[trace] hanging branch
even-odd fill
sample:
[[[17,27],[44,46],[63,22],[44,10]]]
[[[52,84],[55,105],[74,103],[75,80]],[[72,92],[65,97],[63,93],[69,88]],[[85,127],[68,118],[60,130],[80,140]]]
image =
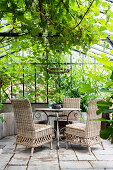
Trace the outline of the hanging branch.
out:
[[[69,10],[63,1],[64,0],[60,0],[64,6],[67,11],[68,13],[69,11],[69,13],[73,18],[76,22],[79,27],[81,33],[82,33],[81,29],[77,20],[75,17]],[[76,28],[76,27],[75,26],[75,28]]]
[[[45,15],[43,13],[43,5],[42,0],[39,0],[39,6],[40,10],[36,9],[38,10],[38,13],[40,11],[40,16],[42,23],[44,21],[45,17]]]
[[[44,18],[44,20],[46,16],[43,14],[43,12],[36,8],[35,8],[38,13],[39,11],[40,15],[42,15]]]
[[[73,17],[76,22],[77,23],[78,23],[77,19],[75,17],[69,10],[63,1],[64,0],[60,0],[64,6],[67,11],[68,13],[69,11],[69,14]]]
[[[43,1],[39,0],[39,5],[40,11],[34,4],[33,8],[34,7],[36,11],[40,13],[40,15],[44,16],[45,18],[45,16],[42,11],[42,2]],[[34,1],[34,0],[31,0],[33,5]]]
[[[85,16],[88,12],[92,5],[94,1],[94,0],[90,3],[90,4],[88,8],[87,9],[87,10],[84,14],[81,20],[76,26],[75,28],[79,26],[84,18]]]

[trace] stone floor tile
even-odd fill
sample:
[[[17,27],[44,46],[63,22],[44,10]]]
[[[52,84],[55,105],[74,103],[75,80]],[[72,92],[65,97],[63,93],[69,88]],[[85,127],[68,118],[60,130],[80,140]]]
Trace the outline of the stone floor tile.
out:
[[[34,166],[30,166],[29,165],[28,170],[60,170],[58,165],[53,165],[49,166],[46,164],[42,165],[44,166],[40,165]]]
[[[12,156],[12,154],[0,154],[0,170],[3,170],[8,163],[10,159]]]
[[[51,169],[52,170],[58,170],[59,169],[59,165],[58,160],[51,160],[45,159],[41,160],[37,159],[32,159],[34,160],[31,159],[28,167],[30,167],[27,169],[32,170],[29,168],[33,167],[37,167],[37,169],[41,170],[38,168],[41,168],[45,170],[47,169],[47,170]]]
[[[2,150],[2,154],[13,154],[14,152],[12,148],[6,148]]]
[[[4,170],[5,166],[6,168],[7,162],[3,162],[1,163],[0,161],[0,170]]]
[[[71,145],[73,150],[76,151],[83,151],[88,152],[88,148],[85,146],[77,145],[73,144]]]
[[[7,170],[26,170],[26,166],[20,166],[22,165],[18,166],[8,166],[4,169]]]
[[[60,148],[62,148],[66,149],[66,145],[65,140],[60,140]],[[68,147],[71,148],[71,147],[70,143]]]
[[[76,156],[77,156],[78,160],[84,160],[82,161],[89,160],[96,160],[95,156],[92,154],[90,155],[87,147],[76,145],[75,146],[73,145],[72,147],[75,152]]]
[[[87,161],[60,161],[60,164],[61,170],[65,168],[70,169],[74,168],[77,169],[75,168],[81,169],[79,168],[83,169],[82,168],[88,169],[89,167],[91,169],[92,168],[89,162]]]
[[[0,143],[0,149],[3,149],[6,145]]]
[[[90,161],[90,162],[94,168],[100,169],[104,168],[103,169],[105,168],[106,169],[113,169],[113,161]]]
[[[111,159],[113,162],[113,152],[111,156],[111,154],[109,155],[110,154],[102,155],[99,154],[99,155],[96,154],[97,159],[100,160],[104,160],[102,161],[106,160],[110,161]]]
[[[34,157],[36,158],[32,157],[30,160],[29,165],[34,165],[35,166],[36,165],[46,163],[44,164],[50,163],[51,165],[54,164],[58,164],[58,159],[53,159],[49,157],[48,158],[46,157],[38,158]]]
[[[4,170],[4,166],[0,165],[1,170]]]
[[[87,152],[88,152],[88,147],[84,146],[76,145],[72,145],[72,148],[76,151],[77,150],[78,151],[83,150]],[[98,143],[97,145],[91,146],[91,150],[93,151],[94,150],[102,150],[102,148]]]
[[[63,154],[59,154],[59,160],[62,161],[72,161],[70,160],[74,161],[78,159],[77,158],[75,154],[71,155],[72,154],[68,155],[70,154],[67,155]]]
[[[3,162],[8,162],[10,158],[11,158],[13,154],[6,153],[8,154],[0,154],[0,164]]]
[[[10,167],[11,165],[15,166],[13,165],[19,165],[17,166],[21,165],[22,166],[26,166],[28,162],[29,159],[29,155],[27,155],[22,153],[20,154],[15,154],[14,156],[9,163]]]
[[[83,150],[84,151],[77,151],[75,152],[77,156],[78,160],[82,161],[91,160],[96,160],[95,156],[92,154],[90,156],[89,152],[87,152]]]
[[[113,155],[113,149],[109,148],[111,149],[104,149],[106,150],[100,149],[96,149],[94,150],[93,148],[92,152],[97,155],[105,155],[110,154],[108,155]]]
[[[0,141],[0,146],[2,146],[4,148],[4,147],[7,147],[10,148],[10,146],[13,146],[14,143],[9,141],[9,142],[2,142]],[[1,139],[0,139],[1,140]]]
[[[36,147],[34,153],[32,158],[31,156],[30,162],[29,159],[31,150],[31,148],[26,148],[25,146],[19,145],[18,144],[16,152],[13,158],[13,151],[15,140],[15,136],[10,136],[0,140],[0,145],[2,150],[0,153],[0,170],[3,170],[6,165],[7,165],[7,169],[4,170],[17,170],[21,169],[22,170],[26,169],[27,164],[29,160],[29,162],[28,169],[29,170],[59,170],[59,164],[61,169],[62,170],[83,170],[87,169],[89,170],[93,168],[93,166],[95,170],[113,170],[113,158],[112,160],[113,154],[113,145],[111,145],[110,141],[106,140],[102,140],[105,148],[105,150],[104,151],[100,145],[96,145],[91,147],[94,154],[93,156],[93,154],[91,155],[90,156],[87,147],[85,147],[77,145],[70,145],[69,143],[69,148],[67,151],[65,148],[65,141],[60,141],[60,146],[59,150],[56,150],[56,141],[53,141],[53,150],[50,150],[50,144],[46,144],[41,147]],[[99,162],[95,159],[94,155],[96,156],[99,160]],[[12,158],[10,162],[9,161],[12,156]]]
[[[93,146],[91,146],[91,150],[94,151],[98,151],[98,150],[102,151],[103,149],[101,145],[97,144]]]
[[[113,148],[113,144],[110,144],[112,143],[108,140],[102,140],[103,144],[106,150],[107,149],[109,145],[110,148]]]
[[[73,168],[63,168],[60,170],[87,170],[85,169],[90,170],[106,170],[104,169],[100,169],[88,168],[75,168],[77,169]]]
[[[14,141],[10,142],[6,142],[5,144],[6,144],[4,148],[14,148],[15,146],[15,145]]]
[[[65,138],[64,140],[60,140],[60,148],[62,148],[66,149],[66,145]],[[73,147],[72,146],[69,142],[68,144],[68,147],[69,149]]]
[[[20,154],[21,155],[22,154],[28,156],[30,156],[31,152],[31,148],[26,147],[21,145],[18,145],[16,150],[15,154]],[[14,150],[13,148],[12,152]],[[19,148],[19,146],[20,146],[20,147]]]
[[[70,147],[67,151],[65,148],[60,148],[58,151],[59,153],[64,154],[71,155],[72,154],[73,155],[74,154],[74,150],[71,148]]]
[[[49,148],[45,146],[41,146],[43,147],[39,147],[35,148],[34,152],[35,154],[38,153],[42,154],[41,153],[43,154],[44,153],[52,152],[50,153],[56,152],[56,149],[52,149],[52,150]]]
[[[11,141],[15,142],[16,140],[15,136],[7,136],[7,137],[0,139],[0,143],[3,142],[1,143],[6,142],[4,143],[9,142],[13,142]]]
[[[32,158],[30,159],[33,160],[37,159],[44,160],[42,159],[51,160],[56,160],[57,158],[57,152],[45,152],[41,153],[37,152],[39,153],[34,153]]]

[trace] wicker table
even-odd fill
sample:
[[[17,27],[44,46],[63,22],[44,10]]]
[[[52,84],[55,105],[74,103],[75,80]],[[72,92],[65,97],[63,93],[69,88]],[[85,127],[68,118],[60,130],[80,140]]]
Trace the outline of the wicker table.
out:
[[[80,108],[64,108],[58,109],[44,108],[35,108],[35,113],[34,114],[39,111],[41,111],[45,113],[47,117],[47,120],[49,120],[49,117],[56,117],[57,119],[57,132],[56,136],[57,140],[57,149],[59,149],[59,135],[60,137],[59,130],[59,123],[58,122],[60,117],[67,117],[67,121],[68,123],[68,118],[70,114],[74,111],[80,111]],[[63,115],[62,112],[65,111],[69,111],[68,115]],[[51,114],[48,114],[48,112],[51,112]]]

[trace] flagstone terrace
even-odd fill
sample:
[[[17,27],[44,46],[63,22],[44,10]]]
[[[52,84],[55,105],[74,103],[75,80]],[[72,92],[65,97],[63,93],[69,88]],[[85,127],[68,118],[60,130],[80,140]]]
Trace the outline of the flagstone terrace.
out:
[[[53,141],[53,150],[50,150],[49,145],[49,144],[44,145],[41,147],[35,148],[35,150],[33,156],[34,157],[30,157],[30,148],[27,148],[23,146],[18,146],[17,149],[16,153],[13,152],[14,146],[16,140],[16,136],[8,136],[0,140],[0,170],[51,170],[74,170],[87,169],[108,170],[112,170],[113,168],[113,144],[111,144],[109,140],[103,140],[103,142],[105,150],[102,150],[101,146],[100,145],[96,145],[92,147],[92,154],[90,155],[88,151],[87,147],[83,147],[78,145],[69,145],[69,149],[67,151],[65,148],[65,141],[60,141],[60,148],[58,151],[56,148],[56,141]]]

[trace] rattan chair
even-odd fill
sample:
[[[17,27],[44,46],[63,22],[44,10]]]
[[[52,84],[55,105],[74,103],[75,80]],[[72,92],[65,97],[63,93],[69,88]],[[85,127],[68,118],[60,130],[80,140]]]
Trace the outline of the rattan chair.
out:
[[[64,100],[63,107],[66,108],[79,108],[80,110],[80,98],[64,98]],[[68,120],[72,123],[79,122],[80,120],[80,111],[74,111],[69,115]],[[69,111],[65,111],[64,110],[63,115],[68,115],[69,113]],[[66,120],[66,117],[61,118],[64,120]]]
[[[80,111],[73,111],[69,114],[69,112],[70,111],[63,111],[62,115],[59,120],[59,124],[60,134],[63,134],[63,137],[65,137],[65,128],[67,124],[72,123],[80,122]],[[80,110],[80,98],[64,98],[64,100],[63,107],[66,108],[79,108]],[[54,124],[54,129],[57,129],[57,122],[55,119]],[[67,120],[67,117],[64,115],[67,115],[68,117],[68,122]],[[70,115],[69,116],[68,115],[68,114]]]
[[[92,100],[91,98],[89,105],[88,104],[88,109],[87,120],[86,124],[80,123],[66,125],[66,149],[68,149],[68,144],[69,142],[72,143],[81,145],[86,146],[87,146],[90,154],[91,154],[91,150],[90,146],[97,144],[101,144],[101,145],[103,148],[104,149],[102,142],[99,135],[101,124],[101,122],[99,121],[89,121],[92,119],[96,119],[101,117],[101,115],[96,115],[97,105],[97,101],[101,100],[99,99]]]
[[[14,151],[16,151],[16,148],[18,144],[21,145],[28,146],[26,147],[31,147],[31,156],[33,156],[34,148],[50,142],[50,147],[52,150],[52,127],[49,125],[38,124],[34,124],[34,122],[33,118],[31,105],[28,99],[11,99],[12,105],[13,106],[14,114],[16,122],[17,132],[16,143]]]

